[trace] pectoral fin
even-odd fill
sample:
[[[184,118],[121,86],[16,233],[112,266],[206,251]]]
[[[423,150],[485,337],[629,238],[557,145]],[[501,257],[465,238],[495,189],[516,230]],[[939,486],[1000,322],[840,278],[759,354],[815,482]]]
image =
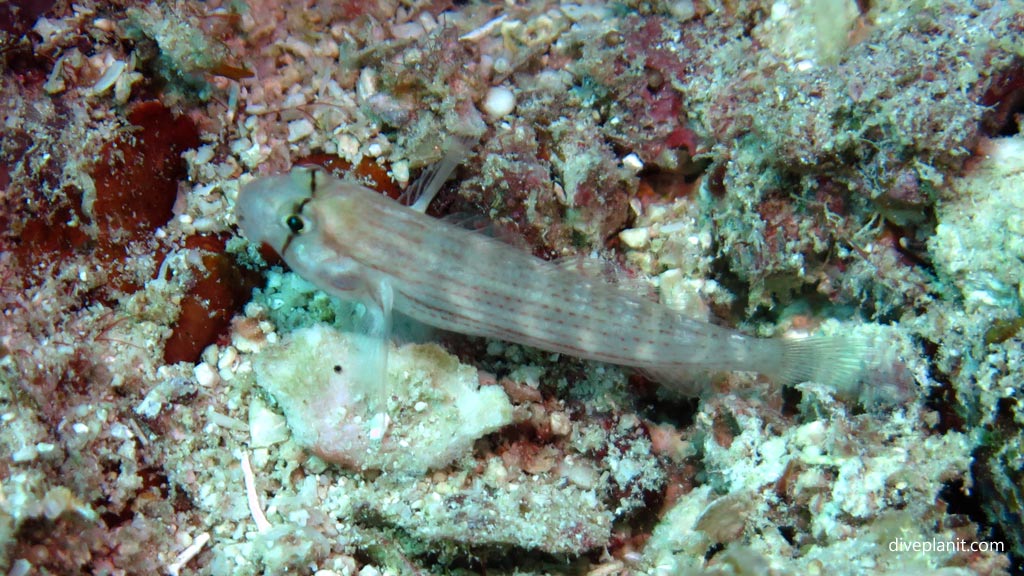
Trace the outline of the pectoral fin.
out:
[[[387,400],[388,396],[387,373],[387,362],[392,322],[393,290],[387,280],[381,280],[374,286],[367,286],[368,297],[362,301],[366,311],[357,323],[357,330],[367,337],[358,340],[356,350],[359,360],[355,375],[355,389],[363,398],[367,407],[367,416],[375,429],[370,431],[371,437],[382,438],[387,419]]]

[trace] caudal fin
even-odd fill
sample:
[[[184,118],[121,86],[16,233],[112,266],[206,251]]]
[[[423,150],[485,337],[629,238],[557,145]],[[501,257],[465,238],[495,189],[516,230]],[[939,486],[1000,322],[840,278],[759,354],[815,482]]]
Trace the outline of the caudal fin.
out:
[[[913,377],[899,357],[899,347],[883,333],[862,332],[826,335],[784,341],[782,362],[778,374],[774,375],[777,381],[783,384],[795,384],[805,382],[816,382],[831,387],[837,396],[852,401],[856,401],[866,406],[890,406],[906,403],[914,397],[915,389]]]
[[[827,335],[785,340],[783,344],[783,357],[777,374],[769,374],[780,384],[795,384],[811,381],[832,386],[840,396],[856,397],[865,371],[869,348],[867,339],[857,334],[845,334],[843,335]]]

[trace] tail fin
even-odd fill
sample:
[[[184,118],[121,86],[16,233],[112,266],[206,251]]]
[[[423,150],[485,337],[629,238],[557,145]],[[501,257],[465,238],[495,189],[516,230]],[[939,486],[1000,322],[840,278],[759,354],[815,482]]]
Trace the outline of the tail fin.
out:
[[[861,404],[866,408],[890,407],[907,403],[914,399],[918,390],[914,375],[903,360],[903,354],[913,354],[906,337],[901,337],[892,330],[874,324],[854,327],[843,327],[844,332],[801,338],[769,338],[757,340],[758,352],[744,369],[761,373],[769,378],[776,385],[793,385],[810,382],[826,387],[840,399]],[[654,368],[642,368],[641,373],[684,394],[700,395],[709,391],[711,381],[699,366],[690,371],[677,367],[668,369]],[[722,370],[737,369],[726,365],[717,367]],[[704,370],[716,370],[705,365]]]
[[[859,334],[825,335],[801,338],[771,338],[747,339],[756,346],[756,353],[747,358],[747,364],[741,367],[725,363],[715,366],[696,366],[689,368],[674,367],[670,368],[646,367],[638,370],[645,376],[685,394],[700,395],[708,391],[711,380],[709,374],[717,371],[740,370],[760,373],[768,377],[773,384],[780,386],[814,382],[829,386],[841,397],[857,399],[860,393],[862,379],[865,375],[869,349],[868,340]]]
[[[788,339],[783,342],[783,355],[777,373],[768,375],[781,384],[795,384],[811,381],[828,385],[834,388],[840,396],[856,399],[859,395],[861,380],[865,374],[867,357],[870,349],[868,339],[858,334],[839,334],[795,339]]]
[[[839,398],[858,402],[867,408],[888,407],[905,404],[913,400],[918,392],[914,377],[901,357],[901,352],[908,345],[895,335],[884,329],[866,327],[854,333],[825,335],[801,339],[785,340],[783,344],[783,358],[777,378],[778,382],[788,384],[812,381],[831,387]]]

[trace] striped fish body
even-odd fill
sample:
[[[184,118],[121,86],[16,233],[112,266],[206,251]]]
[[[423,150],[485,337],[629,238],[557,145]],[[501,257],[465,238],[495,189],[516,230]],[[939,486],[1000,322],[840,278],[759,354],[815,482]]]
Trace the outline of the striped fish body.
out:
[[[506,244],[415,211],[358,184],[335,178],[319,169],[295,168],[288,174],[259,179],[242,190],[237,205],[238,221],[249,240],[269,243],[297,273],[336,297],[366,301],[377,313],[375,333],[386,336],[392,308],[429,325],[456,332],[504,340],[581,358],[638,368],[671,380],[671,375],[696,370],[737,370],[761,372],[777,379],[792,381],[815,377],[846,352],[840,339],[821,338],[796,340],[758,338],[688,318],[667,307],[632,294],[598,278],[588,277],[535,257]]]

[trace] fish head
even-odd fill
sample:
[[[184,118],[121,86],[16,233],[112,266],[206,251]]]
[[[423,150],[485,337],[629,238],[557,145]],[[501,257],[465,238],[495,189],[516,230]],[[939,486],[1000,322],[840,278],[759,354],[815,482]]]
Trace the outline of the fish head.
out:
[[[237,198],[235,210],[237,221],[244,235],[253,243],[268,245],[287,260],[288,247],[300,237],[314,235],[318,224],[305,208],[314,197],[317,189],[328,176],[323,170],[313,167],[299,166],[286,173],[256,179],[242,188]]]

